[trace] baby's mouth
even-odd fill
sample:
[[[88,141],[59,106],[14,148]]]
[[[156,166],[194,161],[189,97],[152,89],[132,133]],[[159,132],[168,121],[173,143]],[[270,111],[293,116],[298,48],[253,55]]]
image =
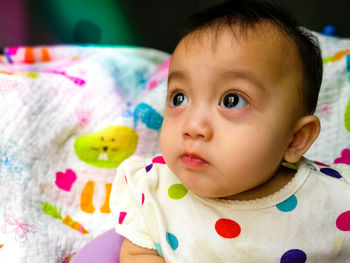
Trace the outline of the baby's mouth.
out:
[[[206,160],[195,154],[185,153],[180,157],[185,165],[191,167],[204,167],[209,165],[209,164]]]

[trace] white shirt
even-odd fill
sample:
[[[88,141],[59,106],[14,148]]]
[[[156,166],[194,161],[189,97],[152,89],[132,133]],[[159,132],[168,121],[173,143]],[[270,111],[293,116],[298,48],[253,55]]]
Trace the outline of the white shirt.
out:
[[[350,183],[350,167],[345,165],[336,165],[332,168],[318,165],[304,158],[299,162],[297,174],[284,188],[273,194],[260,199],[245,201],[228,200],[199,197],[186,189],[163,161],[162,157],[158,156],[151,161],[136,157],[129,158],[119,168],[112,188],[110,205],[116,220],[116,231],[135,244],[146,248],[157,249],[158,253],[165,258],[166,262],[199,262],[203,263],[232,262],[236,263],[289,262],[350,262]]]

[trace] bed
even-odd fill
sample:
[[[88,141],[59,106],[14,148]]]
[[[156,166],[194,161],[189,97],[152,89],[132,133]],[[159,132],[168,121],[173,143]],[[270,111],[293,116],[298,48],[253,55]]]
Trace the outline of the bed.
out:
[[[132,155],[153,156],[159,152],[158,139],[162,121],[162,116],[170,54],[155,49],[121,46],[57,45],[59,46],[7,47],[0,57],[0,220],[0,262],[23,263],[35,262],[62,263],[74,262],[75,254],[97,237],[113,228],[114,222],[109,207],[109,196],[112,182],[121,161]],[[350,40],[325,36],[315,33],[320,41],[324,66],[324,77],[316,113],[321,120],[322,128],[319,138],[305,156],[326,165],[333,163],[350,163]]]

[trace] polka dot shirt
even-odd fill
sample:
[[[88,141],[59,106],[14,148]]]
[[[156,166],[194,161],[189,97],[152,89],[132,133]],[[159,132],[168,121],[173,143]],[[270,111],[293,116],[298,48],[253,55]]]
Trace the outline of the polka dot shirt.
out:
[[[161,155],[149,160],[136,157],[129,158],[119,167],[112,189],[110,204],[116,223],[116,231],[137,245],[147,248],[156,249],[159,255],[165,258],[166,262],[280,262],[284,263],[321,262],[350,262],[350,183],[350,167],[343,165],[329,166],[303,158],[297,166],[297,174],[284,188],[269,196],[260,199],[245,201],[226,200],[199,197],[187,190],[170,170]]]

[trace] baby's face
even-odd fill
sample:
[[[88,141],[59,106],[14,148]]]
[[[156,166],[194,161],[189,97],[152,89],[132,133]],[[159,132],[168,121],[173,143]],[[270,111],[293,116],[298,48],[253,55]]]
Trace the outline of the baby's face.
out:
[[[221,31],[215,39],[210,38],[214,35],[206,32],[198,36],[190,35],[180,42],[173,55],[170,66],[167,98],[160,140],[162,154],[167,164],[187,189],[201,196],[208,197],[230,197],[253,188],[264,183],[273,176],[284,156],[285,151],[292,140],[294,129],[300,115],[298,103],[298,86],[301,82],[301,65],[294,43],[289,43],[284,36],[271,25],[265,24],[247,32],[246,36],[235,38],[230,29]]]

